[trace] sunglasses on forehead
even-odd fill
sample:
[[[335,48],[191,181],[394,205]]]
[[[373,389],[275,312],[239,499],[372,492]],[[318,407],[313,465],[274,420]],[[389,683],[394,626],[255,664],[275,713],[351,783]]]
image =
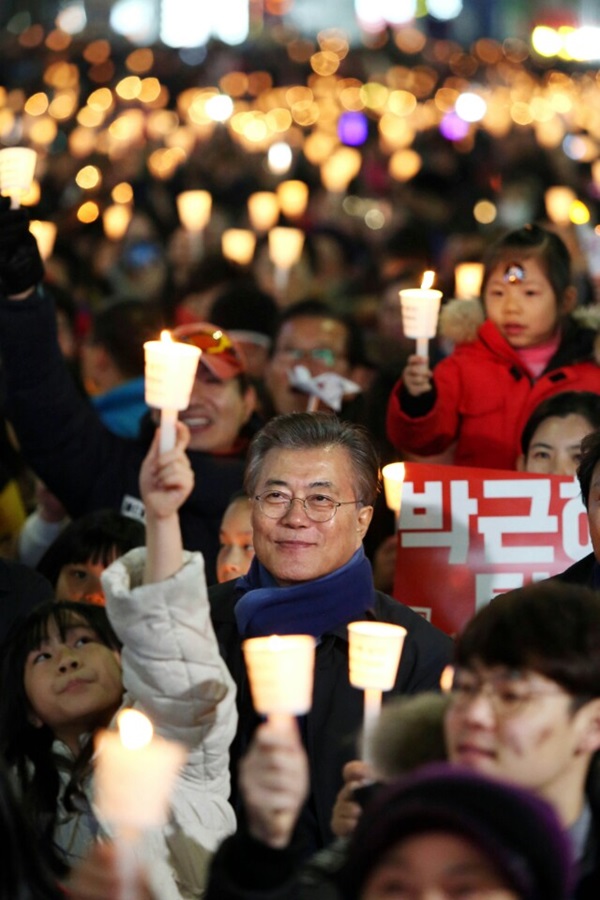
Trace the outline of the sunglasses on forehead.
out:
[[[194,345],[206,353],[221,353],[229,351],[233,353],[237,353],[236,349],[228,335],[216,326],[208,325],[199,325],[195,323],[191,325],[181,326],[175,330],[173,334],[176,340]]]
[[[218,327],[209,323],[193,323],[177,327],[173,332],[173,338],[178,341],[194,345],[202,351],[201,363],[207,367],[220,378],[231,377],[245,370],[245,363],[242,355],[227,333]]]

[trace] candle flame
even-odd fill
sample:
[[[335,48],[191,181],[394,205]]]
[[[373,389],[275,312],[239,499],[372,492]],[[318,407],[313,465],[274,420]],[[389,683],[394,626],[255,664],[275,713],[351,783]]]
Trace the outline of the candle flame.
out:
[[[118,727],[122,744],[128,749],[135,750],[147,745],[152,740],[153,732],[152,722],[142,713],[133,709],[127,709],[118,714],[117,721]]]
[[[421,285],[421,289],[430,289],[433,285],[435,278],[435,272],[432,270],[426,270],[423,274]]]
[[[454,679],[454,667],[451,665],[447,665],[442,672],[440,679],[440,687],[442,692],[446,693],[451,690]]]
[[[169,331],[167,330],[162,330],[161,333],[160,338],[162,342],[172,342],[172,337]]]
[[[390,463],[383,467],[382,472],[384,478],[389,478],[396,482],[403,482],[405,477],[405,464],[402,462],[396,462],[394,463]]]

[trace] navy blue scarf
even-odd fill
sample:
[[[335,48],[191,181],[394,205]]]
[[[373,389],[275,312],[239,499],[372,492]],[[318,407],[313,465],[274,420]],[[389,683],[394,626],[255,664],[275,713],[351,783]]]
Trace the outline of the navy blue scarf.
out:
[[[371,566],[361,546],[344,566],[323,577],[289,587],[279,587],[268,571],[254,558],[247,574],[237,580],[236,586],[244,591],[234,610],[239,632],[243,638],[276,634],[308,634],[317,637],[365,616],[373,601],[373,586]]]

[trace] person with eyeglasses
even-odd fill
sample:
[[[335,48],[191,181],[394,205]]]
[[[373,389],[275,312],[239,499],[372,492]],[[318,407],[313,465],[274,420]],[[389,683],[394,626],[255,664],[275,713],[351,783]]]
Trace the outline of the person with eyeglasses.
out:
[[[307,854],[327,844],[332,838],[330,819],[345,763],[353,758],[363,716],[363,696],[349,683],[347,623],[355,620],[371,619],[403,625],[408,631],[393,694],[412,694],[438,687],[441,672],[450,658],[452,641],[409,607],[374,589],[371,566],[363,551],[363,540],[372,519],[374,502],[380,487],[379,458],[366,429],[326,413],[293,413],[272,418],[254,437],[248,451],[244,486],[250,501],[255,556],[246,575],[210,588],[213,622],[224,656],[237,684],[240,724],[232,749],[232,772],[236,781],[237,765],[258,722],[252,706],[242,654],[242,640],[260,635],[306,633],[317,639],[313,708],[301,722],[302,737],[308,752],[311,788],[298,825]]]
[[[590,900],[600,895],[600,595],[583,587],[546,580],[500,595],[473,617],[456,640],[454,669],[446,684],[451,702],[444,718],[448,760],[488,776],[501,779],[526,787],[552,804],[570,837],[579,872],[575,900]]]
[[[283,414],[306,411],[308,396],[291,386],[290,372],[297,365],[305,366],[313,377],[328,372],[332,372],[366,386],[369,372],[365,364],[365,354],[362,336],[355,322],[332,309],[326,302],[316,299],[306,299],[296,303],[282,311],[277,322],[271,353],[265,372],[265,385],[273,414]],[[341,416],[360,421],[361,398],[344,401]]]
[[[9,210],[0,205],[0,353],[3,363],[7,400],[6,411],[17,436],[23,458],[74,519],[99,508],[111,508],[143,520],[144,508],[140,498],[137,475],[158,424],[158,412],[145,420],[137,439],[113,435],[102,423],[97,411],[82,397],[65,366],[56,337],[56,322],[50,287],[43,283],[44,269],[36,243],[28,228],[28,216],[24,210]],[[195,488],[179,513],[185,548],[203,552],[208,583],[216,581],[215,565],[219,546],[219,527],[230,496],[242,488],[244,459],[249,439],[260,424],[255,417],[256,393],[247,375],[243,357],[225,331],[207,323],[195,323],[175,331],[174,338],[195,343],[203,350],[189,407],[181,416],[191,432],[188,453],[195,475]]]

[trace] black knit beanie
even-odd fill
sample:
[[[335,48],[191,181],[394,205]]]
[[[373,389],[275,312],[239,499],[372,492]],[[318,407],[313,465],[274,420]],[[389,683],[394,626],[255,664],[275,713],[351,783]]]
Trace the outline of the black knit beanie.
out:
[[[355,900],[359,897],[365,881],[386,851],[403,838],[434,830],[443,830],[466,837],[484,852],[522,900],[567,900],[572,880],[572,861],[569,841],[553,809],[545,801],[528,791],[450,764],[435,764],[423,768],[386,786],[366,808],[352,837],[346,863],[340,872],[339,883],[344,900]]]

